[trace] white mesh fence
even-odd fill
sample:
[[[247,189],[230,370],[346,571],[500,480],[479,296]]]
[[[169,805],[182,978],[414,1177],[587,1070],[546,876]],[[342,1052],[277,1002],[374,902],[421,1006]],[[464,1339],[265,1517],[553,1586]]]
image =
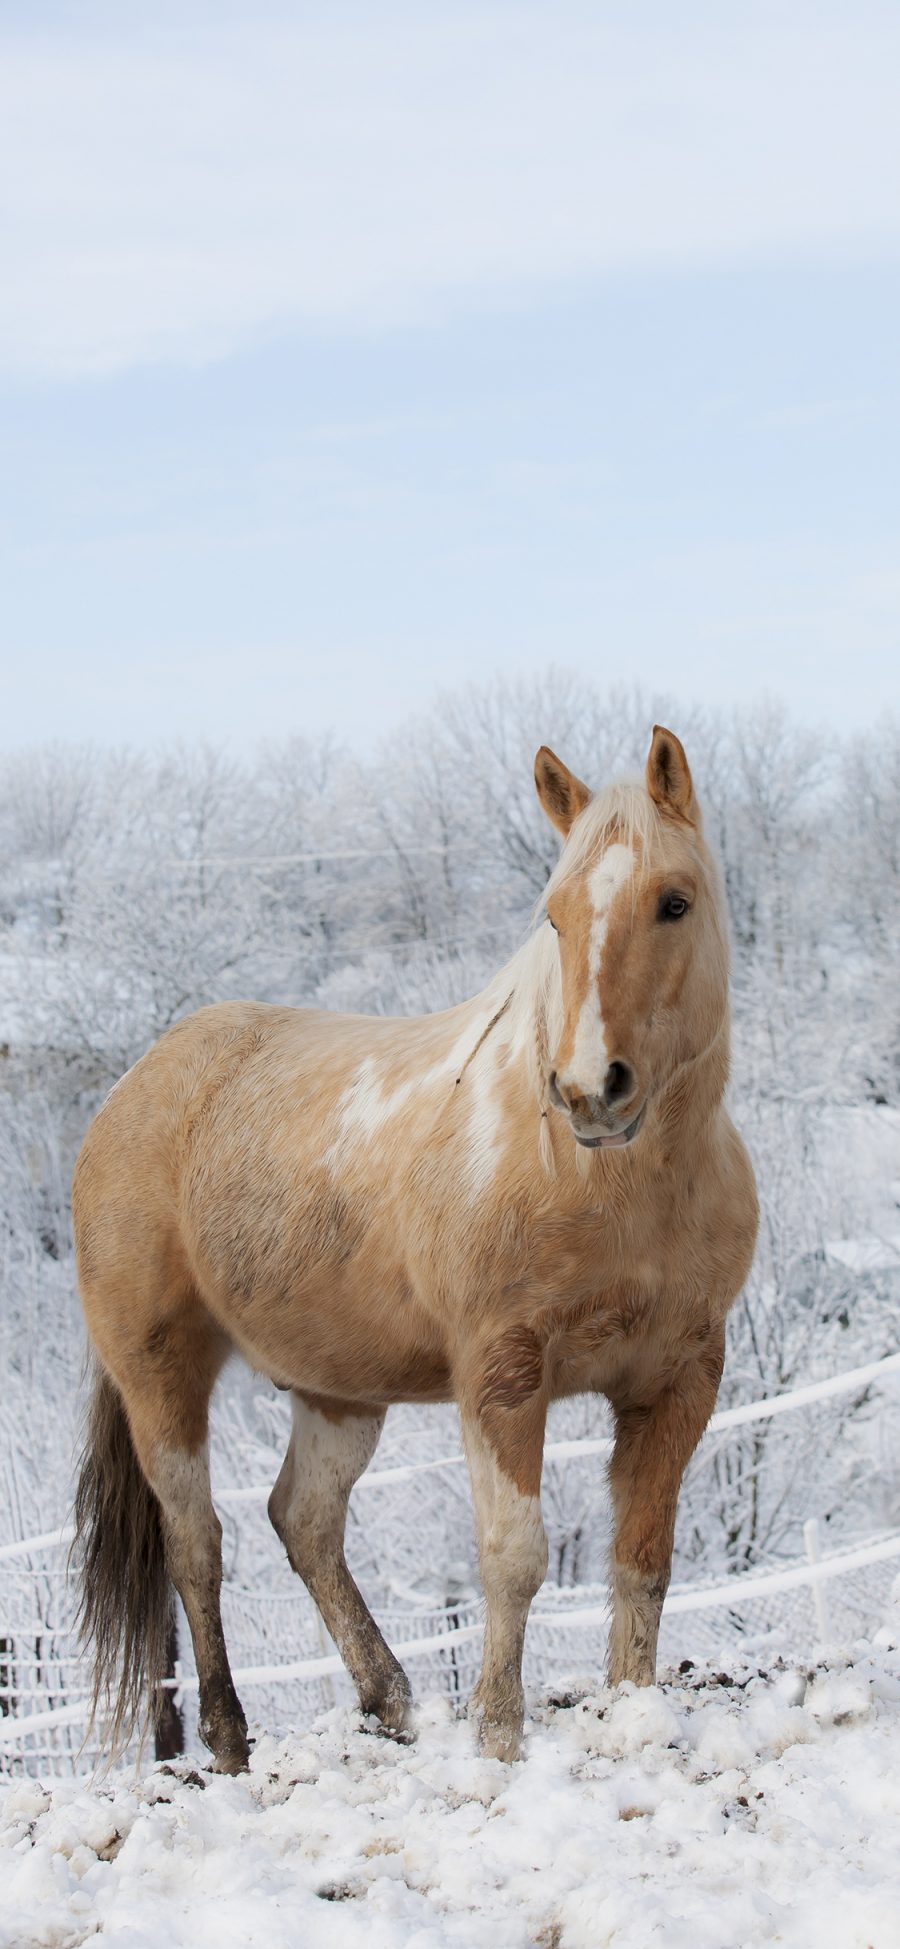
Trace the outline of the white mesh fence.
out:
[[[900,1530],[879,1532],[818,1560],[818,1540],[810,1531],[805,1559],[754,1569],[717,1584],[673,1584],[666,1603],[660,1638],[660,1669],[703,1658],[726,1664],[730,1651],[808,1660],[818,1643],[848,1644],[879,1629],[890,1606],[892,1587],[900,1569]],[[0,1547],[0,1773],[63,1773],[90,1769],[103,1757],[101,1736],[87,1733],[89,1668],[74,1636],[74,1591],[67,1579],[64,1555],[71,1533],[65,1529]],[[303,1723],[331,1704],[353,1700],[352,1686],[310,1599],[286,1566],[274,1559],[271,1575],[251,1589],[227,1580],[223,1587],[223,1621],[233,1669],[250,1720],[276,1733]],[[464,1702],[476,1679],[481,1650],[482,1606],[473,1594],[443,1608],[378,1606],[378,1623],[406,1665],[418,1695],[438,1690]],[[604,1666],[607,1625],[606,1588],[581,1584],[566,1589],[545,1584],[534,1603],[526,1637],[525,1678],[532,1688],[564,1683],[597,1686]],[[900,1370],[900,1354],[812,1386],[719,1414],[710,1425],[721,1432],[849,1392]],[[175,1695],[184,1712],[187,1750],[196,1749],[196,1681],[182,1619]],[[458,1455],[439,1462],[370,1471],[359,1486],[377,1499],[379,1489],[429,1470],[459,1466]],[[550,1466],[609,1450],[607,1441],[592,1438],[547,1444]],[[242,1505],[240,1523],[262,1523],[266,1488],[224,1492],[221,1502]]]

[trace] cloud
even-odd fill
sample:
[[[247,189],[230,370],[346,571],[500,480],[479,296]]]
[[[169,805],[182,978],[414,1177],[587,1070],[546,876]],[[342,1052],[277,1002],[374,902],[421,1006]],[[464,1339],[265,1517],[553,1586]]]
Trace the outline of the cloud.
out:
[[[283,11],[207,12],[195,2],[141,30],[131,9],[96,18],[92,27],[6,30],[0,49],[0,190],[4,226],[0,369],[55,374],[99,372],[151,361],[210,361],[266,334],[295,330],[377,330],[625,270],[811,256],[883,257],[900,251],[900,180],[896,80],[900,67],[900,15],[870,0],[852,11],[828,4],[669,7],[636,0],[627,8],[562,0],[555,8],[491,0],[474,7],[383,4]]]

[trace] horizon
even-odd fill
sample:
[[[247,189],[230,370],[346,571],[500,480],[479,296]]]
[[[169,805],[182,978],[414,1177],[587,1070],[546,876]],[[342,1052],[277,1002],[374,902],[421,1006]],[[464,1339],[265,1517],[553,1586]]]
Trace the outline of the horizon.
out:
[[[480,685],[477,679],[466,679],[453,686],[444,686],[420,705],[377,727],[368,740],[351,737],[338,721],[264,728],[252,736],[206,735],[201,726],[193,736],[176,730],[142,739],[128,736],[52,735],[6,743],[0,730],[0,751],[9,763],[40,753],[75,751],[152,762],[181,749],[188,755],[207,750],[250,768],[262,762],[266,753],[299,739],[318,749],[328,746],[359,764],[376,766],[397,738],[438,725],[444,705],[470,695],[475,699],[507,688],[511,697],[520,679],[526,687],[532,676],[591,684],[590,675],[572,666],[550,665],[545,671],[514,673],[494,672]],[[690,744],[703,717],[727,731],[745,715],[751,721],[771,712],[783,714],[786,726],[820,736],[836,748],[900,721],[900,706],[872,707],[872,716],[834,722],[805,713],[782,694],[769,688],[719,704],[695,697],[662,697],[641,685],[612,687],[611,696],[615,700],[617,688],[639,707],[647,706],[644,745],[648,751],[655,723],[659,723]],[[553,746],[553,706],[535,714],[535,737]],[[566,725],[557,730],[565,758]],[[546,721],[546,737],[539,729]]]

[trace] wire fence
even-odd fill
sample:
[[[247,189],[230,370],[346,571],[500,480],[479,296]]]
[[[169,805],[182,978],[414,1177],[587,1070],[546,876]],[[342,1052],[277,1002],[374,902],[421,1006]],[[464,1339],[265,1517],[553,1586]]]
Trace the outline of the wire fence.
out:
[[[823,1557],[817,1523],[805,1525],[805,1558],[727,1577],[722,1582],[672,1585],[666,1602],[660,1638],[660,1664],[682,1661],[686,1639],[681,1617],[690,1612],[690,1656],[725,1662],[735,1647],[808,1658],[818,1642],[848,1643],[877,1629],[885,1617],[900,1562],[900,1530],[878,1532]],[[85,1735],[89,1717],[87,1664],[74,1634],[74,1598],[63,1559],[72,1531],[63,1527],[0,1546],[0,1773],[58,1774],[91,1768],[103,1756],[100,1734]],[[297,1579],[288,1586],[223,1584],[223,1623],[239,1690],[248,1694],[252,1719],[278,1731],[355,1695],[316,1610]],[[398,1656],[410,1665],[419,1692],[439,1690],[462,1701],[472,1689],[480,1659],[483,1615],[479,1599],[468,1591],[451,1604],[379,1608],[379,1623]],[[532,1687],[563,1683],[597,1684],[605,1653],[609,1609],[605,1587],[582,1584],[564,1588],[545,1584],[533,1607],[526,1638],[525,1678]],[[899,1353],[798,1389],[722,1411],[712,1418],[709,1431],[722,1433],[860,1390],[900,1373]],[[366,1472],[354,1493],[368,1494],[424,1474],[465,1466],[461,1454]],[[184,1715],[188,1747],[196,1745],[196,1677],[184,1628],[173,1688]],[[551,1466],[610,1451],[608,1439],[589,1437],[548,1443],[544,1455]],[[216,1500],[237,1506],[265,1503],[270,1489],[254,1486],[223,1491]]]

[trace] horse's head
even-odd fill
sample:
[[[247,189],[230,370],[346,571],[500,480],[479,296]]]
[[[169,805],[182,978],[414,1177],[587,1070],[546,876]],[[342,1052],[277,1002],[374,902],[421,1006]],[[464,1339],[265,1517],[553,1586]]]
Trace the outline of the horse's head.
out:
[[[648,1104],[671,1082],[677,1069],[704,1054],[715,1042],[727,1018],[728,960],[719,875],[702,835],[700,815],[683,746],[671,732],[655,726],[644,782],[614,787],[595,796],[546,746],[536,755],[535,776],[540,803],[567,843],[547,888],[546,913],[558,936],[562,1001],[551,1029],[549,1097],[569,1119],[576,1141],[585,1146],[624,1147],[638,1135]]]

